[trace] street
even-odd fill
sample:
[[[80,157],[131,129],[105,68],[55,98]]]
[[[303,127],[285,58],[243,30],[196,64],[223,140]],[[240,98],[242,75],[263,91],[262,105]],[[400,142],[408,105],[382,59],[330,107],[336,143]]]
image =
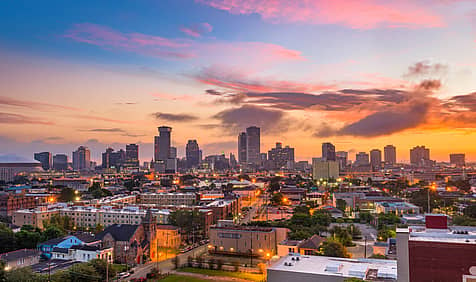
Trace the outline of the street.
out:
[[[146,277],[147,274],[151,272],[152,269],[158,266],[159,272],[168,272],[174,269],[174,264],[172,258],[166,260],[158,262],[149,262],[145,264],[138,266],[134,268],[134,273],[129,277],[125,280],[129,280],[135,278]],[[188,257],[194,257],[206,252],[208,248],[206,244],[201,246],[193,249],[185,253],[178,255],[180,263],[183,264],[187,262]]]

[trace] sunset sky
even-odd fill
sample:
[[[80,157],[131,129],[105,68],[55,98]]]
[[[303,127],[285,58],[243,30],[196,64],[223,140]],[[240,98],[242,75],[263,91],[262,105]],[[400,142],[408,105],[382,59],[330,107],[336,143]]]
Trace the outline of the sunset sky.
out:
[[[397,146],[397,160],[409,160],[409,148],[418,145],[430,147],[432,159],[447,161],[449,153],[466,153],[468,161],[476,161],[476,2],[460,0],[307,0],[196,0],[34,1],[0,1],[0,155],[4,158],[31,158],[36,150],[70,154],[79,145],[90,146],[94,160],[109,146],[119,150],[126,143],[140,143],[141,161],[151,160],[153,136],[157,134],[157,125],[173,126],[173,144],[183,156],[187,139],[197,139],[204,155],[236,151],[237,134],[248,126],[257,125],[262,128],[262,151],[266,151],[278,141],[295,147],[297,161],[321,156],[321,142],[333,142],[338,150],[349,151],[352,160],[358,151],[365,151],[391,144]]]

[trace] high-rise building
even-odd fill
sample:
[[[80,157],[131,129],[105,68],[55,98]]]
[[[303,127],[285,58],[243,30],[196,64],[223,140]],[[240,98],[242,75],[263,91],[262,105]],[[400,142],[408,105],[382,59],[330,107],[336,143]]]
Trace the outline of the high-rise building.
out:
[[[124,166],[124,165],[126,161],[126,153],[124,150],[120,149],[121,150],[114,152],[113,148],[108,148],[105,150],[107,151],[102,154],[102,168],[114,168],[118,169]]]
[[[255,126],[251,126],[246,129],[246,134],[247,140],[246,144],[247,148],[246,160],[247,158],[247,164],[260,165],[261,161],[260,156],[260,128]]]
[[[390,164],[391,165],[396,164],[396,147],[392,145],[388,145],[384,147],[384,160],[386,164]]]
[[[381,167],[382,159],[382,155],[380,150],[378,149],[374,149],[370,151],[370,163],[373,170],[379,170]]]
[[[52,156],[51,152],[42,152],[38,153],[35,153],[34,155],[34,159],[40,162],[44,170],[48,170],[52,168]]]
[[[321,158],[313,158],[312,161],[312,176],[314,180],[326,179],[333,178],[335,179],[339,177],[339,163],[336,161],[327,161]]]
[[[274,169],[283,169],[281,168],[290,169],[294,167],[295,158],[294,155],[294,148],[292,148],[288,146],[282,147],[282,143],[277,142],[275,147],[268,151],[268,160],[271,161],[273,170]]]
[[[327,143],[322,143],[322,158],[323,160],[332,161],[336,161],[336,158],[335,147],[332,143],[326,142]]]
[[[170,158],[171,146],[171,135],[172,127],[162,126],[158,127],[159,135],[160,136],[155,136],[154,143],[154,151],[155,161],[166,161]]]
[[[170,147],[169,159],[173,159],[177,158],[177,148],[175,147]]]
[[[339,163],[339,166],[341,170],[347,166],[348,158],[348,152],[344,151],[339,151],[337,152],[336,153],[336,161],[340,162]]]
[[[368,166],[370,163],[369,158],[369,154],[368,154],[364,152],[360,152],[356,154],[356,159],[354,163],[355,166]]]
[[[247,162],[247,136],[245,132],[241,132],[238,136],[238,162],[241,164],[246,164]]]
[[[64,154],[57,154],[53,156],[53,168],[56,170],[60,171],[67,170],[68,168],[68,156]]]
[[[423,166],[429,162],[430,160],[430,152],[429,148],[425,148],[425,146],[417,146],[411,149],[410,150],[410,162],[412,165]]]
[[[465,165],[465,154],[461,153],[456,153],[458,154],[450,154],[450,162],[451,164],[456,166],[457,167],[464,167]]]
[[[90,168],[91,163],[90,158],[90,151],[87,147],[83,146],[79,146],[77,150],[73,152],[73,169],[76,170],[89,170]]]
[[[135,144],[127,144],[126,147],[126,163],[128,167],[139,167],[139,145]]]
[[[200,162],[200,151],[198,143],[196,140],[188,140],[186,147],[186,153],[187,167],[190,168],[194,167],[198,167],[198,166]]]

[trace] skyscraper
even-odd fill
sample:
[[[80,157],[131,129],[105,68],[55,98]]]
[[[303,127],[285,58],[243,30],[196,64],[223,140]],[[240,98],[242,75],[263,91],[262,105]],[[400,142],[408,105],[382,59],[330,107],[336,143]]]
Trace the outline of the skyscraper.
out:
[[[200,162],[199,157],[200,159],[200,151],[198,143],[196,140],[188,140],[186,147],[186,155],[187,167],[189,168],[196,167],[198,166]]]
[[[89,170],[91,162],[90,161],[90,151],[87,147],[83,146],[79,146],[77,150],[73,152],[73,169],[76,170]]]
[[[370,162],[369,161],[369,154],[368,154],[364,152],[360,152],[356,154],[356,159],[354,165],[357,166],[368,166]]]
[[[268,151],[268,160],[272,162],[272,168],[275,169],[279,169],[284,168],[289,169],[293,167],[295,159],[294,154],[294,148],[287,146],[283,148],[281,143],[277,142],[275,147]]]
[[[410,150],[410,163],[414,165],[422,166],[429,162],[430,160],[430,150],[424,146],[417,146],[411,149]]]
[[[172,127],[162,126],[158,127],[159,135],[160,136],[155,136],[154,143],[154,151],[155,161],[166,161],[170,158],[171,146],[171,135]]]
[[[127,145],[126,146],[126,163],[128,167],[139,167],[139,145],[135,144],[129,144]]]
[[[247,162],[247,136],[245,132],[241,132],[238,136],[238,162],[241,164],[246,164]]]
[[[370,163],[373,170],[378,170],[381,168],[382,156],[381,151],[378,149],[374,149],[370,151]]]
[[[107,148],[105,152],[102,155],[102,168],[114,168],[118,169],[124,166],[124,165],[126,161],[126,153],[122,148],[118,151],[114,152],[114,149],[110,148]]]
[[[255,126],[251,126],[246,129],[246,135],[247,143],[246,141],[247,151],[246,157],[248,165],[249,164],[260,165],[261,161],[260,156],[260,128]]]
[[[390,164],[391,165],[396,164],[396,147],[392,145],[388,145],[384,147],[384,160],[386,164]]]
[[[68,156],[64,154],[57,154],[53,156],[53,168],[56,170],[62,171],[63,170],[67,170],[68,168]]]
[[[340,151],[336,152],[336,160],[339,162],[339,166],[341,170],[347,166],[348,158],[348,152],[344,151]]]
[[[39,153],[35,153],[34,155],[34,159],[40,162],[44,170],[48,170],[52,168],[52,156],[51,152],[43,152]]]
[[[336,161],[327,161],[322,158],[313,158],[312,161],[312,174],[313,180],[328,179],[333,178],[335,179],[339,177],[339,163]]]
[[[451,164],[456,166],[457,167],[464,167],[465,165],[465,154],[459,153],[455,154],[450,154],[450,162]]]
[[[332,143],[326,142],[327,143],[322,143],[322,159],[325,161],[335,161],[336,159],[335,147]]]

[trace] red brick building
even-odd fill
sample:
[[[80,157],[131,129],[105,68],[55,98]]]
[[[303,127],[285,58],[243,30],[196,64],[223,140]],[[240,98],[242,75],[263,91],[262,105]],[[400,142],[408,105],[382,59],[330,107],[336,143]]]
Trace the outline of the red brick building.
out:
[[[33,208],[37,207],[40,203],[40,199],[36,197],[32,196],[27,196],[23,193],[19,194],[4,193],[0,193],[0,216],[4,217],[8,217],[12,216],[14,211],[21,209],[26,209]]]
[[[471,281],[469,280],[463,280],[463,276],[470,276],[470,268],[476,265],[476,228],[463,226],[447,226],[447,217],[444,215],[426,215],[426,226],[409,227],[408,229],[397,229],[398,281],[415,281],[419,282],[442,281]]]

